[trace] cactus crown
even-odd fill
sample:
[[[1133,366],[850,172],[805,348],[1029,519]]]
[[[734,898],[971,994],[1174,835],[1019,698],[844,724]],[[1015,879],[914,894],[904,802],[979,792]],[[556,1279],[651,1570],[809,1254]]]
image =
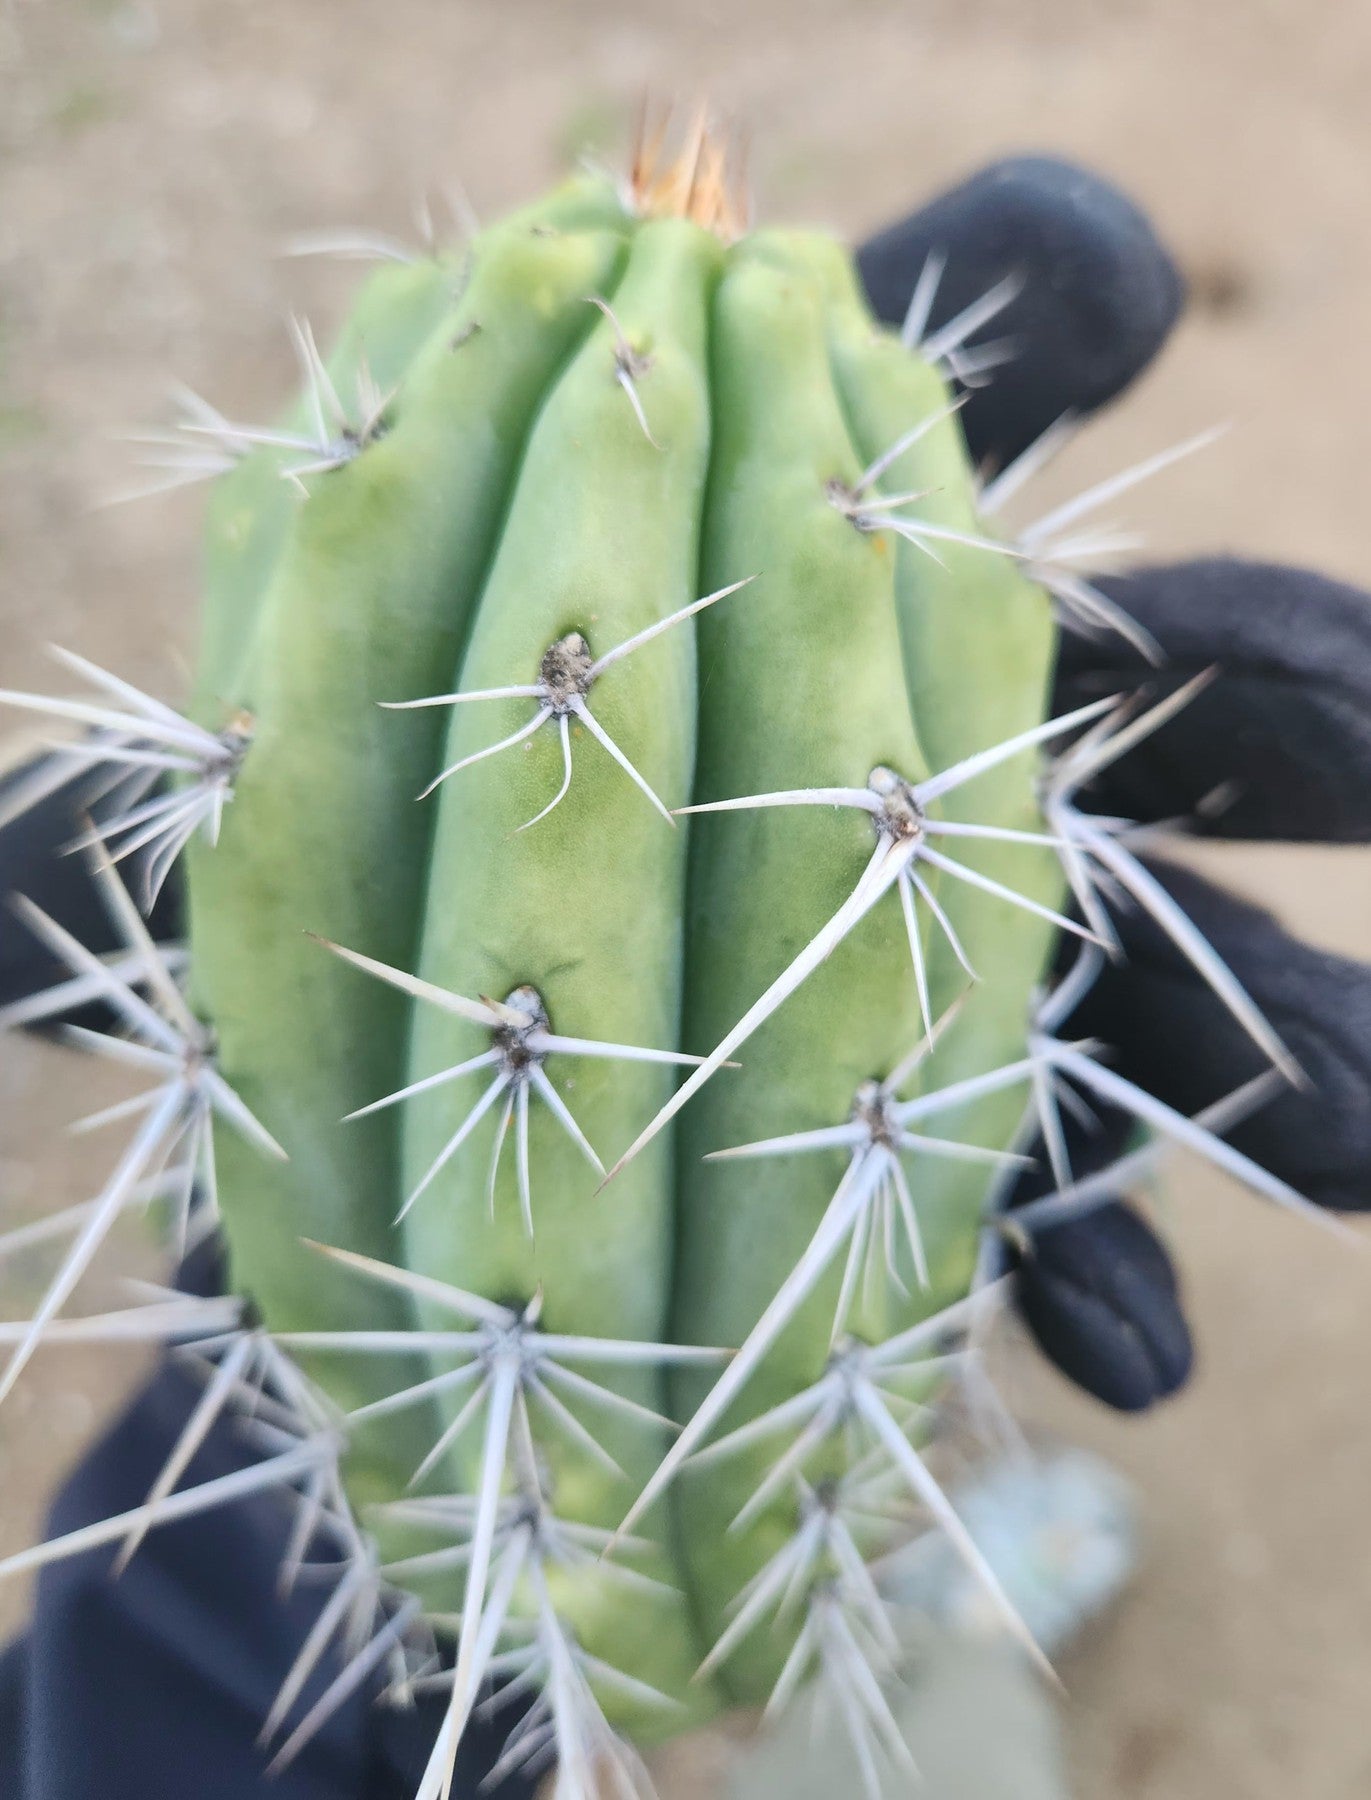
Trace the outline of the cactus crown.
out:
[[[332,1594],[267,1726],[285,1758],[359,1681],[451,1691],[422,1800],[445,1793],[462,1730],[490,1680],[530,1697],[502,1767],[557,1763],[564,1796],[641,1782],[620,1730],[643,1742],[734,1699],[781,1705],[811,1671],[834,1688],[864,1780],[904,1749],[883,1694],[895,1643],[869,1563],[916,1514],[950,1535],[1009,1628],[1032,1648],[1009,1598],[924,1461],[947,1391],[977,1391],[1007,1180],[1040,1135],[1057,1189],[1017,1229],[1096,1205],[1102,1188],[1075,1180],[1062,1121],[1097,1100],[1208,1152],[1279,1204],[1304,1203],[1212,1135],[1235,1111],[1185,1121],[1059,1034],[1113,938],[1106,899],[1147,906],[1276,1061],[1289,1058],[1236,981],[1136,857],[1126,824],[1079,811],[1077,790],[1187,698],[1145,710],[1126,697],[1047,718],[1056,628],[1121,624],[1070,558],[1061,528],[1156,465],[1119,477],[1014,538],[987,523],[1045,452],[985,485],[969,464],[948,380],[980,378],[964,345],[1010,290],[929,335],[936,265],[916,289],[904,338],[876,327],[841,251],[807,233],[749,232],[726,145],[697,120],[678,156],[645,124],[627,187],[581,177],[453,255],[389,264],[371,279],[327,364],[299,326],[304,399],[279,428],[248,428],[193,400],[171,479],[214,474],[202,665],[188,717],[73,656],[85,698],[3,697],[81,724],[58,775],[85,783],[97,875],[128,950],[99,961],[31,904],[22,917],[70,967],[71,980],[9,1022],[103,996],[120,1028],[79,1042],[146,1074],[148,1089],[103,1117],[135,1126],[107,1186],[80,1215],[36,1314],[12,1328],[6,1390],[42,1339],[105,1332],[186,1342],[205,1370],[205,1398],[148,1506],[101,1529],[131,1546],[152,1523],[271,1485],[295,1502],[288,1579],[319,1543],[334,1557]],[[168,1205],[179,1242],[222,1229],[242,1309],[162,1295],[103,1321],[60,1316],[118,1214],[147,1199]],[[228,1410],[242,1411],[261,1459],[221,1492],[181,1485],[194,1444]],[[186,850],[190,893],[189,976],[138,916]],[[1057,932],[1087,941],[1068,979],[1044,991]],[[342,1664],[313,1706],[300,1697],[333,1646]]]
[[[634,213],[643,219],[672,218],[689,220],[729,244],[745,232],[748,217],[747,186],[740,156],[727,133],[716,126],[706,105],[697,109],[680,148],[670,148],[672,117],[669,108],[654,119],[646,101],[640,113],[626,190]]]

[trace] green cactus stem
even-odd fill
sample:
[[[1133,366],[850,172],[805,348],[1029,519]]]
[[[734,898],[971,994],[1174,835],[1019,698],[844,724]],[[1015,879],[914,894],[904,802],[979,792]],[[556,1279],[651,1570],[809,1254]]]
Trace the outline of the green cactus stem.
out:
[[[974,1370],[997,1192],[1041,1131],[1063,1209],[1078,1205],[1059,1110],[1093,1094],[1206,1151],[1277,1203],[1313,1210],[1211,1135],[1136,1091],[1057,1033],[1110,934],[1101,882],[1148,906],[1277,1063],[1289,1059],[1230,973],[1149,879],[1120,826],[1076,810],[1077,788],[1188,697],[1145,713],[1115,700],[1047,717],[1058,621],[1102,623],[1087,583],[1063,572],[1059,512],[1016,542],[990,521],[1029,463],[983,491],[957,423],[957,346],[1006,296],[928,340],[924,281],[903,339],[872,320],[846,254],[822,235],[744,229],[723,145],[699,134],[679,162],[645,142],[627,187],[584,176],[452,254],[388,264],[370,280],[327,363],[297,326],[306,393],[279,427],[251,430],[193,399],[173,481],[223,469],[211,506],[201,663],[188,719],[76,658],[89,700],[3,696],[94,730],[69,752],[72,779],[101,771],[109,793],[89,838],[129,956],[100,965],[33,907],[24,916],[126,1029],[87,1045],[149,1071],[132,1138],[33,1319],[15,1330],[6,1387],[45,1335],[118,1214],[151,1190],[189,1233],[220,1227],[243,1314],[204,1340],[216,1370],[194,1429],[249,1395],[266,1457],[254,1480],[298,1497],[297,1561],[320,1530],[344,1551],[337,1592],[268,1722],[288,1757],[350,1681],[437,1682],[452,1695],[420,1800],[444,1794],[461,1732],[486,1680],[511,1677],[534,1697],[506,1764],[558,1761],[564,1795],[588,1795],[607,1765],[631,1787],[640,1744],[733,1702],[778,1704],[812,1671],[840,1685],[863,1774],[900,1747],[880,1696],[892,1641],[867,1564],[912,1504],[950,1536],[1012,1631],[1025,1636],[998,1581],[924,1464],[942,1392]],[[187,994],[160,960],[114,861],[145,859],[144,900],[185,848],[191,900]],[[99,1530],[126,1539],[198,1502],[179,1486],[187,1451],[143,1510]],[[325,1699],[301,1717],[297,1701],[335,1633],[351,1647]],[[1088,940],[1067,987],[1042,994],[1059,931]],[[454,1649],[447,1673],[409,1655],[426,1628]],[[164,1333],[190,1336],[195,1309],[162,1299]],[[88,1329],[157,1334],[149,1308]]]

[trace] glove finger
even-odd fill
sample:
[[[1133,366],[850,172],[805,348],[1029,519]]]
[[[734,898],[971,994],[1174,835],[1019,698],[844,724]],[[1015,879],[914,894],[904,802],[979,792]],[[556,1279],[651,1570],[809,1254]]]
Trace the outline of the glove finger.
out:
[[[15,894],[25,895],[97,955],[121,947],[92,879],[85,857],[63,852],[85,827],[72,792],[61,788],[0,827],[0,906]],[[71,971],[28,930],[8,919],[0,935],[0,1008],[66,979]],[[174,868],[150,916],[150,928],[156,941],[176,939],[182,931],[182,898],[179,870]],[[0,778],[0,810],[9,794],[32,775],[35,765],[30,763]],[[107,1008],[86,1007],[66,1019],[99,1028],[111,1023]]]
[[[1060,159],[1024,155],[993,163],[919,211],[868,240],[857,252],[858,266],[873,308],[885,322],[900,326],[928,256],[947,256],[929,322],[937,330],[1009,275],[1022,277],[1023,288],[1007,307],[971,336],[970,346],[1011,339],[1016,354],[972,393],[961,415],[972,455],[1002,467],[1064,413],[1091,414],[1119,394],[1152,360],[1176,322],[1184,300],[1182,278],[1139,207],[1104,178]]]
[[[1371,1209],[1371,966],[1293,939],[1265,910],[1237,899],[1189,871],[1149,859],[1149,867],[1223,957],[1296,1057],[1308,1078],[1308,1087],[1282,1089],[1273,1100],[1225,1135],[1236,1147],[1316,1203],[1337,1210]],[[1111,1067],[1178,1110],[1191,1115],[1267,1067],[1261,1052],[1159,927],[1145,913],[1127,912],[1114,915],[1126,960],[1107,967],[1070,1019],[1070,1033],[1099,1037],[1111,1047]]]
[[[1193,1344],[1181,1306],[1174,1266],[1160,1241],[1137,1213],[1120,1202],[1108,1202],[1088,1216],[1038,1233],[1019,1257],[1013,1286],[1016,1306],[1042,1351],[1067,1378],[1111,1408],[1140,1412],[1177,1391],[1188,1379],[1193,1366]]]
[[[1171,1259],[1146,1222],[1128,1205],[1112,1199],[1074,1220],[1024,1233],[1014,1230],[1013,1212],[1057,1187],[1042,1141],[1032,1147],[1033,1163],[1022,1171],[1006,1201],[1006,1267],[1012,1271],[1014,1302],[1040,1349],[1068,1380],[1118,1411],[1139,1411],[1176,1391],[1187,1380],[1193,1358]],[[1090,1130],[1072,1113],[1061,1118],[1070,1165],[1077,1179],[1085,1179],[1123,1156],[1136,1132],[1135,1120],[1121,1110],[1091,1102],[1098,1124]]]
[[[1175,716],[1103,774],[1086,798],[1099,810],[1148,822],[1185,815],[1208,836],[1334,843],[1371,842],[1371,595],[1305,569],[1220,558],[1139,569],[1095,584],[1157,640],[1168,658],[1162,670],[1152,672],[1122,639],[1062,638],[1054,704],[1062,712],[1136,684],[1143,675],[1158,698],[1212,665],[1218,677]]]

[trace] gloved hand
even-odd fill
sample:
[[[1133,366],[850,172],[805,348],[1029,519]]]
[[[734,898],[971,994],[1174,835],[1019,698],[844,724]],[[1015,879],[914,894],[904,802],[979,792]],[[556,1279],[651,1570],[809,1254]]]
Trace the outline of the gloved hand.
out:
[[[1054,709],[1058,714],[1143,682],[1158,701],[1212,665],[1219,675],[1164,726],[1101,774],[1081,801],[1096,811],[1149,825],[1183,818],[1189,829],[1225,838],[1340,843],[1371,842],[1371,596],[1307,570],[1217,557],[1135,570],[1094,583],[1157,643],[1165,659],[1155,669],[1121,636],[1062,634]],[[858,260],[876,311],[898,325],[928,255],[948,252],[932,330],[1014,271],[1025,276],[1022,292],[969,342],[1006,338],[1018,353],[971,395],[961,414],[973,456],[1000,469],[1070,410],[1085,415],[1110,400],[1150,362],[1181,310],[1181,281],[1143,216],[1109,185],[1051,158],[1021,158],[992,166],[863,247]],[[1150,864],[1248,990],[1308,1076],[1227,1134],[1228,1140],[1317,1203],[1349,1211],[1371,1207],[1371,968],[1301,945],[1269,918],[1190,873]],[[1136,1411],[1173,1392],[1188,1379],[1193,1356],[1172,1262],[1144,1219],[1121,1196],[1084,1217],[1035,1234],[1016,1256],[1015,1301],[1043,1351],[1072,1380],[1113,1407]],[[1109,965],[1069,1022],[1072,1037],[1095,1037],[1111,1048],[1110,1067],[1189,1115],[1261,1072],[1263,1057],[1218,999],[1143,912],[1110,909],[1127,958]],[[1095,1136],[1068,1132],[1077,1173],[1108,1165],[1123,1146],[1120,1119]],[[1010,1212],[1051,1185],[1041,1165],[1019,1183]]]
[[[364,1685],[332,1712],[299,1758],[269,1778],[259,1736],[274,1700],[330,1588],[302,1585],[283,1595],[279,1578],[292,1520],[276,1495],[258,1493],[215,1513],[158,1526],[116,1579],[109,1551],[90,1552],[43,1571],[30,1633],[0,1655],[0,1794],[10,1800],[239,1800],[259,1793],[273,1800],[413,1800],[446,1705],[446,1695],[428,1695],[408,1712],[380,1706]],[[58,1496],[46,1525],[52,1537],[139,1506],[180,1439],[203,1386],[168,1357],[122,1418],[96,1445]],[[500,1752],[513,1718],[474,1719],[461,1746],[453,1795],[473,1795]],[[187,1486],[226,1476],[252,1460],[230,1427],[214,1428],[184,1473]],[[205,1296],[222,1290],[217,1247],[207,1243],[186,1259],[178,1285]],[[533,1784],[515,1777],[482,1790],[483,1800],[527,1800]],[[300,1700],[308,1708],[335,1673],[326,1665],[315,1673]]]
[[[180,1800],[188,1790],[228,1800],[259,1785],[251,1740],[270,1697],[270,1680],[308,1624],[308,1595],[273,1613],[270,1591],[281,1546],[269,1503],[256,1504],[241,1539],[191,1521],[152,1533],[127,1573],[111,1585],[108,1552],[95,1552],[44,1574],[32,1634],[0,1664],[0,1774],[9,1719],[27,1718],[31,1744],[21,1770],[1,1786],[25,1800],[70,1800],[96,1791],[113,1800]],[[1148,678],[1162,693],[1216,661],[1225,672],[1183,712],[1103,777],[1088,803],[1152,823],[1187,813],[1220,783],[1231,798],[1202,828],[1227,835],[1354,842],[1371,836],[1371,599],[1306,572],[1223,560],[1143,570],[1098,584],[1175,660],[1156,672],[1114,638],[1063,638],[1056,711]],[[932,332],[1010,273],[1024,276],[1022,291],[960,351],[963,368],[979,341],[1009,338],[1015,355],[972,392],[962,414],[974,456],[1001,468],[1068,410],[1084,416],[1114,398],[1152,359],[1181,309],[1181,280],[1142,215],[1104,181],[1051,158],[1000,162],[864,246],[858,260],[876,311],[898,325],[930,252],[947,257],[928,327]],[[1233,1141],[1319,1203],[1346,1209],[1371,1203],[1371,970],[1296,944],[1268,918],[1187,874],[1154,865],[1289,1044],[1313,1085],[1288,1091],[1230,1135]],[[1083,1217],[1033,1233],[1017,1255],[1017,1304],[1045,1352],[1070,1378],[1115,1407],[1142,1408],[1184,1382],[1192,1357],[1173,1268],[1151,1229],[1121,1196]],[[1147,917],[1123,911],[1115,920],[1130,961],[1107,969],[1071,1022],[1072,1035],[1095,1035],[1118,1050],[1112,1066],[1185,1113],[1197,1111],[1261,1068],[1261,1053]],[[361,1708],[340,1715],[271,1788],[279,1800],[399,1800],[409,1765],[423,1766],[433,1720]],[[169,1367],[73,1477],[53,1514],[59,1532],[131,1503],[151,1486],[193,1402],[190,1386]],[[0,831],[0,890],[26,891],[95,950],[113,947],[81,863],[56,856],[75,831],[69,806],[57,799]],[[60,976],[27,934],[7,933],[0,945],[0,1006]],[[109,1705],[112,1674],[175,1697],[155,1715],[156,1758],[131,1753],[129,1708]],[[1072,1147],[1078,1171],[1109,1161],[1121,1142],[1120,1120],[1108,1117],[1098,1137]],[[176,936],[179,899],[172,877],[154,920],[157,936]],[[216,1433],[201,1452],[207,1474],[230,1466],[237,1450]],[[73,1693],[83,1697],[80,1733],[63,1729]],[[1038,1174],[1011,1197],[1011,1208],[1043,1190]],[[203,1602],[209,1582],[217,1593],[212,1634]]]

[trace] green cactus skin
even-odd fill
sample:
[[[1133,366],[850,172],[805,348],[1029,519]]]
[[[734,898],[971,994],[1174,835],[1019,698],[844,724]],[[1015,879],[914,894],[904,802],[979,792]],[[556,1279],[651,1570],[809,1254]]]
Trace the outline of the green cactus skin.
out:
[[[808,785],[862,787],[880,764],[913,781],[1042,720],[1055,630],[1046,598],[994,551],[949,543],[936,561],[887,530],[864,530],[832,502],[887,445],[948,402],[940,377],[871,322],[845,257],[822,238],[762,232],[728,247],[696,223],[632,218],[608,186],[585,180],[477,239],[466,270],[441,260],[379,274],[330,364],[340,386],[364,357],[393,396],[378,438],[292,495],[270,450],[246,458],[215,499],[197,718],[215,729],[241,711],[254,726],[219,843],[189,859],[196,1005],[215,1030],[221,1072],[290,1154],[280,1165],[226,1136],[219,1155],[220,1201],[235,1281],[273,1331],[450,1328],[450,1314],[319,1258],[309,1239],[378,1259],[518,1308],[538,1297],[547,1331],[690,1345],[738,1346],[808,1243],[842,1175],[845,1155],[706,1163],[710,1150],[844,1121],[862,1081],[886,1076],[923,1031],[901,907],[889,894],[663,1132],[606,1185],[543,1105],[531,1108],[528,1161],[535,1237],[524,1230],[513,1148],[487,1197],[497,1105],[396,1225],[395,1217],[478,1095],[483,1072],[348,1123],[344,1115],[489,1048],[487,1028],[420,1003],[328,954],[309,932],[459,994],[498,1000],[531,985],[557,1034],[704,1057],[849,895],[874,846],[867,819],[828,807],[708,815],[671,826],[579,719],[566,798],[526,831],[563,780],[557,721],[419,795],[443,771],[529,722],[530,698],[392,712],[379,704],[537,682],[543,653],[574,631],[596,657],[718,588],[755,580],[607,669],[588,698],[594,716],[667,807]],[[794,1637],[768,1628],[745,1639],[715,1688],[689,1680],[745,1583],[796,1527],[795,1501],[784,1496],[741,1533],[727,1527],[766,1467],[760,1453],[687,1472],[646,1519],[656,1549],[643,1570],[682,1590],[676,1599],[621,1588],[593,1566],[563,1580],[556,1595],[584,1646],[685,1703],[682,1718],[767,1695]],[[939,1087],[1013,1060],[1052,935],[1044,921],[955,881],[938,883],[940,899],[983,979],[920,1078]],[[875,1343],[967,1292],[988,1176],[984,1166],[917,1158],[911,1173],[932,1283],[863,1296],[851,1327]],[[606,1164],[668,1103],[679,1077],[669,1066],[550,1055],[547,1075]],[[547,1477],[562,1516],[611,1530],[663,1455],[661,1431],[594,1418],[618,1476],[558,1437],[546,1447]],[[727,1417],[736,1426],[816,1380],[828,1354],[841,1257],[801,1307]],[[439,1396],[356,1434],[346,1468],[356,1503],[396,1497],[460,1403]],[[976,532],[973,479],[950,416],[895,465],[895,486],[933,489],[926,517]],[[306,1366],[349,1409],[454,1365],[449,1357],[357,1360],[316,1352]],[[989,825],[1040,830],[1030,751],[979,779],[943,811]],[[957,842],[958,859],[1053,907],[1061,880],[1052,852],[1035,845]],[[713,1378],[634,1367],[603,1378],[628,1399],[687,1418]],[[1024,1105],[1021,1087],[949,1114],[940,1134],[996,1150],[1007,1145]],[[935,1016],[961,995],[967,977],[923,915]],[[445,1459],[429,1485],[470,1491],[479,1475],[479,1430]],[[644,1737],[663,1725],[628,1703],[612,1709]],[[455,1611],[461,1587],[439,1584],[424,1597]]]

